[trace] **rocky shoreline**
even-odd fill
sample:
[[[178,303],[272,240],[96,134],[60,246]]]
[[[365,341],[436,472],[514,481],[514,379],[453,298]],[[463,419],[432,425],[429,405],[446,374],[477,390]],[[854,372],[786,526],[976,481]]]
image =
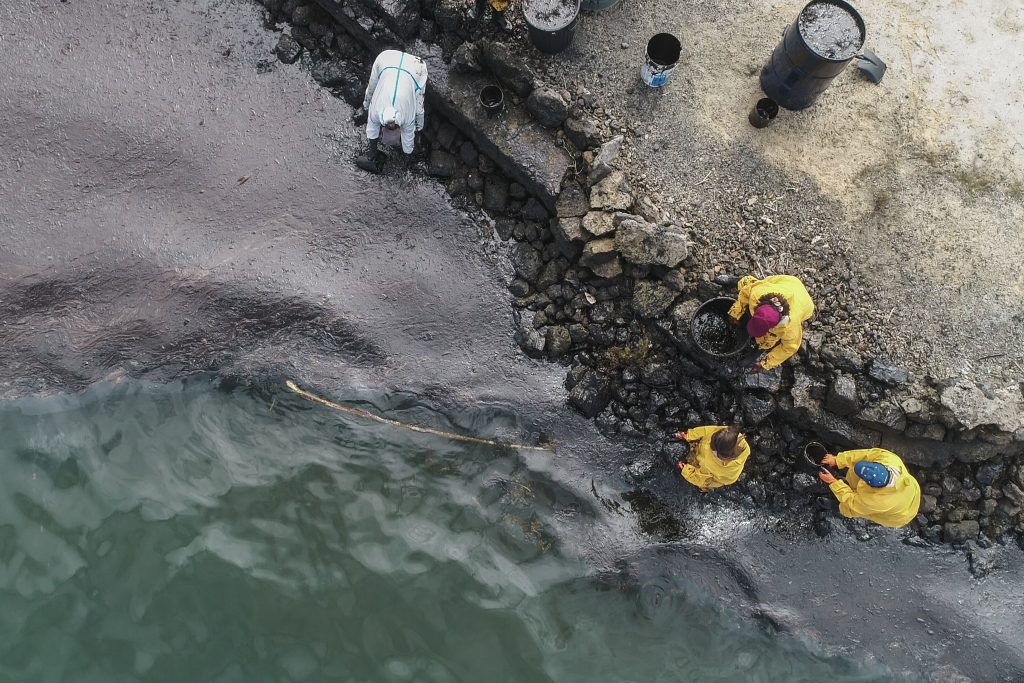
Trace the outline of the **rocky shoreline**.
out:
[[[568,402],[609,435],[643,438],[669,460],[679,453],[671,433],[694,424],[736,422],[744,426],[754,451],[740,484],[719,494],[767,508],[827,535],[838,525],[833,499],[798,455],[804,444],[814,438],[836,448],[883,446],[902,455],[922,482],[922,512],[906,533],[907,543],[948,543],[966,548],[973,572],[982,575],[995,565],[994,544],[1024,541],[1024,396],[1021,385],[980,386],[968,378],[937,378],[870,353],[870,344],[841,336],[844,321],[857,314],[858,283],[824,275],[806,281],[820,313],[807,327],[803,349],[780,369],[755,375],[708,358],[691,345],[688,322],[701,300],[732,293],[739,273],[716,263],[716,245],[673,207],[657,206],[642,190],[642,171],[619,169],[620,158],[633,133],[626,122],[613,118],[583,90],[544,82],[519,53],[465,18],[465,3],[443,0],[416,2],[259,0],[267,8],[267,27],[290,23],[277,45],[277,58],[288,64],[302,59],[315,79],[354,107],[360,104],[374,50],[384,45],[405,46],[415,52],[432,51],[431,80],[439,69],[491,78],[502,83],[512,106],[547,130],[548,143],[570,160],[561,186],[552,193],[533,167],[521,167],[472,127],[473,117],[439,95],[430,100],[420,170],[442,181],[452,198],[488,212],[498,237],[512,242],[509,253],[516,276],[510,284],[519,344],[527,354],[566,364]],[[671,509],[679,504],[664,484],[669,469],[658,456],[644,455],[627,468],[639,496]],[[772,220],[771,200],[755,194],[737,199],[738,220],[753,227]],[[865,524],[843,521],[859,538],[871,537]],[[746,254],[749,270],[767,276],[755,258]]]

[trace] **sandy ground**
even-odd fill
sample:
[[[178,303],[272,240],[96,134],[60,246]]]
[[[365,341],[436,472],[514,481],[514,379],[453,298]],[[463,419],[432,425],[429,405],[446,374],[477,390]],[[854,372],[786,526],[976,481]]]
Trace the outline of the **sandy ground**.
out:
[[[211,0],[170,4],[109,0],[99,3],[28,3],[0,7],[0,174],[0,389],[5,396],[79,389],[114,373],[163,380],[209,368],[266,379],[285,374],[336,399],[356,398],[363,392],[414,391],[440,407],[499,406],[522,416],[523,425],[561,443],[557,457],[529,455],[531,466],[547,470],[581,495],[622,499],[624,466],[650,455],[629,444],[609,442],[564,405],[563,367],[526,359],[513,342],[507,261],[475,223],[452,208],[436,184],[400,177],[366,178],[349,164],[359,142],[346,106],[317,87],[301,67],[263,63],[274,43],[250,0]],[[601,569],[625,561],[643,566],[642,580],[658,585],[682,579],[745,614],[770,613],[779,625],[806,637],[825,652],[874,657],[900,671],[959,670],[981,680],[1020,680],[1024,673],[1019,647],[1024,596],[1020,551],[1007,551],[1007,566],[980,583],[969,576],[963,556],[904,547],[897,533],[879,533],[869,543],[798,538],[753,511],[709,510],[693,523],[707,547],[653,546],[633,515],[603,511],[598,519],[567,520],[565,534]]]
[[[889,69],[881,85],[872,85],[849,66],[813,108],[799,113],[783,112],[772,127],[760,131],[747,124],[746,113],[759,96],[758,73],[787,25],[798,15],[802,1],[625,0],[618,8],[585,19],[571,48],[549,62],[556,79],[584,84],[611,113],[638,133],[631,167],[712,240],[734,238],[737,208],[754,196],[773,203],[773,226],[759,226],[760,237],[768,237],[765,266],[796,273],[821,271],[838,280],[855,279],[861,284],[841,300],[860,309],[852,325],[883,332],[870,349],[891,355],[924,374],[946,377],[962,373],[1018,378],[1024,374],[1024,298],[1024,243],[1019,230],[1024,214],[1024,94],[1018,77],[1024,65],[1024,2],[1017,0],[910,2],[906,0],[859,0],[856,4],[868,26],[867,46],[887,61]],[[685,52],[669,88],[652,94],[637,78],[647,38],[663,30],[681,37]],[[848,256],[854,267],[849,275],[826,262]],[[810,240],[830,245],[824,252],[807,249]]]

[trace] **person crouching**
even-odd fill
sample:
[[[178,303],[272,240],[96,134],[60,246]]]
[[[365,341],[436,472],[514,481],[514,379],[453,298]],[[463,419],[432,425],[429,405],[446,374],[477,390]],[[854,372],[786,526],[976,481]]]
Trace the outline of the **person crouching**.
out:
[[[702,426],[679,432],[676,437],[689,443],[690,451],[686,460],[676,463],[682,477],[705,492],[715,488],[731,485],[739,479],[746,461],[751,452],[744,436],[736,426]]]
[[[839,502],[839,513],[845,517],[865,519],[887,527],[900,528],[914,520],[919,510],[921,499],[920,485],[897,455],[885,449],[872,448],[846,451],[835,454],[825,454],[821,464],[830,467],[849,470],[844,481],[825,471],[819,472],[819,478],[827,484]]]

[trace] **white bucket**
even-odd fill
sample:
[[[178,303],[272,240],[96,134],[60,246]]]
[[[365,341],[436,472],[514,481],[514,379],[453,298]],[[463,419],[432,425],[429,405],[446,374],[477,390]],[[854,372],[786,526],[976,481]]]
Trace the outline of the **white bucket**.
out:
[[[652,37],[648,43],[645,55],[645,62],[641,70],[641,76],[644,82],[650,87],[659,88],[667,85],[681,55],[681,44],[675,36],[667,33],[661,33]]]

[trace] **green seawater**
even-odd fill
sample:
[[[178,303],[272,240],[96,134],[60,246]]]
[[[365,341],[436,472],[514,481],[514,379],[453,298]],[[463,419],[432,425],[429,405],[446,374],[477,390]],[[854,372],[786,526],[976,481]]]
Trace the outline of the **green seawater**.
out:
[[[259,681],[448,682],[877,681],[885,677],[848,661],[822,658],[688,596],[685,583],[674,576],[640,586],[616,579],[578,556],[571,539],[558,536],[564,521],[586,524],[595,504],[556,482],[554,457],[455,442],[344,416],[275,388],[223,385],[206,377],[168,385],[134,383],[96,387],[82,395],[0,403],[0,681]],[[447,418],[406,396],[375,399],[389,415],[431,426],[497,436],[522,436],[514,415],[483,410]]]

